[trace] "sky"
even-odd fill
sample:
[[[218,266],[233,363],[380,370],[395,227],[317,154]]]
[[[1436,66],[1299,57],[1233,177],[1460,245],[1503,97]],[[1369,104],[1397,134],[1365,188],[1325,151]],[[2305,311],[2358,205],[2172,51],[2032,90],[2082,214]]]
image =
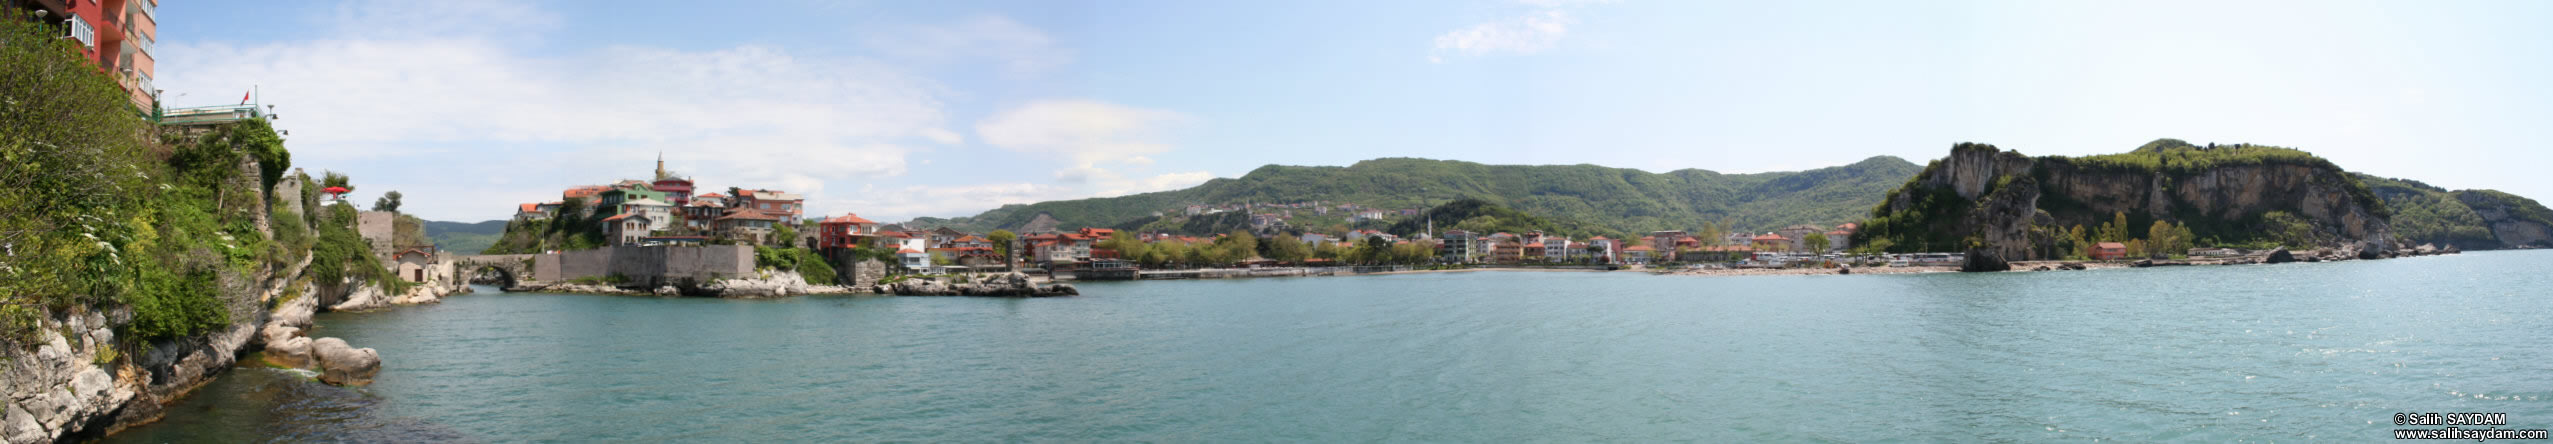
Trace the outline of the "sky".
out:
[[[2357,172],[2414,179],[2451,189],[2488,188],[2553,199],[2553,184],[2535,175],[2553,161],[2553,123],[2553,1],[2380,2],[1762,1],[1529,0],[1340,2],[1096,1],[890,2],[785,0],[715,3],[638,0],[175,0],[160,6],[156,80],[168,107],[235,104],[252,89],[275,110],[297,167],[350,174],[360,202],[397,189],[407,212],[432,220],[471,221],[510,218],[516,203],[555,201],[561,188],[651,176],[657,157],[707,190],[763,187],[807,194],[810,215],[856,214],[883,221],[970,215],[1005,204],[1173,190],[1271,165],[1345,165],[1377,157],[1422,157],[1499,164],[1591,164],[1647,170],[1782,171],[1837,166],[1884,154],[1924,163],[1960,142],[1983,142],[2033,155],[2118,153],[2159,138],[2301,147]]]

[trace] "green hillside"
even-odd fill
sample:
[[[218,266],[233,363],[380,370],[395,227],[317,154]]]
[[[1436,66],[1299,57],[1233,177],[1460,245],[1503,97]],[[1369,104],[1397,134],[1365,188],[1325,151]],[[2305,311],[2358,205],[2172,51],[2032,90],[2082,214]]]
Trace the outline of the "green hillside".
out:
[[[1801,222],[1831,225],[1860,219],[1885,193],[1922,169],[1900,158],[1879,156],[1848,165],[1806,171],[1734,174],[1691,169],[1660,173],[1592,165],[1489,165],[1471,162],[1405,158],[1373,159],[1345,167],[1268,165],[1237,178],[1219,178],[1189,189],[1121,196],[1005,206],[966,218],[919,218],[906,224],[912,227],[948,226],[973,231],[1016,228],[1042,213],[1061,221],[1061,228],[1185,224],[1176,215],[1189,204],[1289,203],[1302,202],[1352,203],[1374,208],[1426,208],[1460,199],[1475,199],[1520,210],[1558,223],[1581,222],[1603,230],[1623,233],[1692,228],[1719,222],[1739,230],[1767,230]],[[1167,214],[1169,221],[1147,220],[1155,211]],[[1297,223],[1298,227],[1329,229],[1334,225]],[[1383,228],[1379,224],[1351,228]]]
[[[2532,224],[2536,226],[2553,226],[2553,211],[2533,200],[2493,190],[2463,190],[2451,191],[2409,179],[2385,178],[2361,174],[2356,177],[2393,209],[2392,226],[2397,235],[2414,244],[2452,245],[2466,249],[2493,249],[2529,246],[2533,239],[2503,239],[2491,228],[2493,224]],[[2498,208],[2508,209],[2487,216],[2476,208],[2487,210]]]
[[[473,223],[440,221],[425,221],[423,228],[425,236],[441,249],[459,254],[478,254],[497,242],[503,234],[507,222],[500,219]]]

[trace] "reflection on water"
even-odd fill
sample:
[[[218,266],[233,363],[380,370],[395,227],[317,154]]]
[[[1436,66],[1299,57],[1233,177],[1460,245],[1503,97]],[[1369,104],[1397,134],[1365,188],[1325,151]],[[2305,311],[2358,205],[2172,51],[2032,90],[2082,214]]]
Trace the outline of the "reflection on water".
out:
[[[2553,275],[2553,250],[2335,263],[2018,273],[1863,276],[1663,277],[1632,273],[1475,273],[1246,280],[1088,283],[1081,297],[1047,299],[814,297],[761,301],[480,292],[429,305],[371,313],[322,315],[318,333],[382,351],[384,369],[373,386],[344,390],[264,368],[234,371],[175,409],[168,422],[116,437],[115,441],[877,441],[1464,442],[1934,440],[2004,442],[2074,441],[2367,441],[2388,439],[2392,412],[2508,412],[2512,429],[2553,426]]]
[[[473,442],[472,437],[424,420],[394,415],[384,408],[384,400],[360,388],[343,388],[316,382],[314,373],[304,370],[241,366],[225,372],[216,382],[208,384],[177,404],[170,406],[164,419],[155,424],[130,429],[109,439],[113,442]],[[242,360],[253,362],[254,355]]]

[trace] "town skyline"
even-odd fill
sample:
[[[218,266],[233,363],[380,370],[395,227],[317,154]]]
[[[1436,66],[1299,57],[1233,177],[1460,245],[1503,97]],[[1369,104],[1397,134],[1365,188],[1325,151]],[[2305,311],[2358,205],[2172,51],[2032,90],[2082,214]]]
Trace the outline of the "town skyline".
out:
[[[782,4],[783,16],[695,14],[675,3],[613,2],[614,14],[591,14],[601,3],[377,2],[170,3],[163,11],[205,17],[164,27],[159,81],[169,106],[229,104],[254,87],[277,109],[301,165],[349,173],[366,184],[359,195],[397,190],[411,197],[410,212],[435,220],[503,220],[509,204],[552,200],[559,188],[643,177],[655,153],[698,181],[805,193],[808,215],[854,213],[884,221],[971,215],[1000,205],[1176,189],[1268,165],[1343,165],[1378,157],[1415,157],[1499,164],[1592,164],[1660,172],[1693,167],[1728,173],[1807,170],[1888,154],[1921,164],[1958,141],[1986,142],[2038,156],[2116,153],[2157,138],[2297,147],[2369,175],[2414,178],[2447,188],[2493,188],[2528,196],[2553,195],[2519,166],[2548,160],[2549,135],[2529,118],[2551,111],[2553,88],[2524,80],[2553,70],[2519,56],[2553,46],[2526,21],[2547,5],[2457,1],[2416,7],[2340,2],[2309,9],[2257,3],[2172,3],[2159,5],[1822,3],[1777,5],[1548,1],[1283,6],[1002,2],[922,5]],[[2423,145],[2468,148],[2469,156],[2429,156]]]

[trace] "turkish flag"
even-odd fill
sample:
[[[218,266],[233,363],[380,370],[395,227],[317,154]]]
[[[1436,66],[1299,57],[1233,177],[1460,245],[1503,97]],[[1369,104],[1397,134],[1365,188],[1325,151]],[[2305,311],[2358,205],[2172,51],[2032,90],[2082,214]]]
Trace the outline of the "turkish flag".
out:
[[[250,93],[244,91],[241,104],[247,104],[250,99]]]

